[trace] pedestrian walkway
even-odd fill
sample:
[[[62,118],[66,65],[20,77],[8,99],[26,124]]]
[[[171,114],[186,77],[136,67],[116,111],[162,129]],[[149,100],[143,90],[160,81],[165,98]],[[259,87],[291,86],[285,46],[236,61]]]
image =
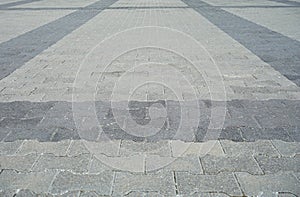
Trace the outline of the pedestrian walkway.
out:
[[[290,0],[124,0],[2,0],[0,4],[0,100],[0,196],[202,196],[300,196],[300,55],[300,0]]]

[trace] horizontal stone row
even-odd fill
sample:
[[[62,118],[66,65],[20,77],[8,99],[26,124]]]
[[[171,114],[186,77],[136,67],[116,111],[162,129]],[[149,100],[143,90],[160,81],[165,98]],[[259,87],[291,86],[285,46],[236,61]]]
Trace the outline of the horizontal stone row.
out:
[[[245,195],[260,195],[262,191],[264,196],[273,196],[275,191],[289,194],[300,195],[298,187],[299,183],[300,144],[296,142],[270,141],[265,140],[254,142],[234,142],[225,140],[200,143],[193,143],[178,141],[164,141],[152,143],[126,141],[98,142],[92,142],[80,140],[56,142],[20,141],[0,143],[0,164],[1,168],[0,181],[0,192],[15,192],[19,191],[34,195],[47,193],[56,194],[81,195],[93,195],[86,192],[93,192],[97,195],[143,195],[141,194],[172,196],[176,194],[195,195],[210,195],[221,193],[225,196],[230,195],[240,196]]]
[[[190,101],[180,102],[171,101],[141,102],[131,101],[125,109],[121,108],[118,103],[113,105],[108,102],[86,102],[80,103],[58,102],[35,103],[29,102],[22,102],[0,103],[0,141],[13,141],[27,139],[36,139],[40,141],[59,141],[69,139],[75,139],[100,140],[107,139],[120,140],[125,139],[137,141],[150,141],[171,140],[194,141],[200,142],[209,140],[224,139],[236,141],[255,141],[260,139],[290,141],[300,141],[299,129],[300,117],[300,102],[296,100],[277,100],[257,101],[237,100],[225,102],[215,102],[200,100],[198,103],[199,108],[195,107]],[[150,130],[158,131],[154,134],[146,137],[140,137],[138,131],[134,134],[131,133],[134,128],[148,125],[151,120]],[[222,115],[217,115],[221,117],[212,117],[212,111],[222,108],[224,112],[224,123],[222,127],[218,126],[219,129],[206,129],[209,128],[215,128],[213,123],[210,125],[212,119],[222,123],[223,119]],[[152,119],[149,114],[149,110],[165,110],[166,114]],[[158,104],[161,108],[156,108]],[[130,123],[129,119],[133,119]],[[151,108],[152,105],[156,107]]]
[[[21,156],[33,154],[37,155],[44,154],[49,154],[55,156],[70,156],[68,157],[78,156],[84,154],[89,154],[93,151],[111,157],[126,156],[130,156],[138,154],[157,155],[163,157],[173,157],[196,156],[202,157],[208,154],[216,156],[238,156],[242,155],[257,156],[261,155],[271,157],[297,157],[300,153],[300,142],[286,142],[278,140],[261,140],[253,142],[236,142],[225,140],[212,140],[205,142],[196,143],[192,142],[186,142],[173,140],[156,142],[137,142],[125,140],[119,140],[98,142],[94,142],[83,140],[65,140],[57,142],[41,142],[34,140],[18,140],[20,141],[8,142],[0,142],[0,156]]]
[[[0,192],[1,196],[11,196],[19,192],[17,196],[24,193],[28,196],[33,196],[36,194],[46,194],[71,196],[104,196],[102,195],[122,196],[126,195],[133,196],[147,195],[160,196],[175,196],[176,194],[190,196],[244,196],[257,196],[261,195],[266,196],[275,196],[276,194],[282,196],[297,196],[300,192],[298,188],[299,184],[299,175],[291,172],[280,172],[275,174],[259,175],[254,175],[244,172],[238,172],[234,173],[226,172],[213,175],[196,174],[189,172],[166,172],[143,174],[134,174],[126,172],[118,172],[106,171],[96,174],[80,174],[67,171],[48,170],[41,172],[34,172],[22,173],[11,170],[3,170],[1,173],[1,188]]]

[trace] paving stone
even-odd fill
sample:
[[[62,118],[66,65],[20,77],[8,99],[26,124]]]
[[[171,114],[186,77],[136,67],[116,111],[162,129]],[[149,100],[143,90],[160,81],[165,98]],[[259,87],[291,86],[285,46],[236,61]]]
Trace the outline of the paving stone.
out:
[[[58,197],[56,196],[62,197],[66,197],[70,196],[75,197],[79,197],[80,191],[77,191],[67,192],[61,195],[54,195],[47,192],[43,192],[39,193],[34,192],[28,189],[20,189],[22,190],[17,190],[17,192],[15,192],[15,196],[18,197],[34,197],[38,196],[45,197]]]
[[[251,155],[245,156],[228,157],[224,156],[225,157],[220,157],[208,155],[205,156],[200,158],[204,171],[205,174],[217,174],[221,172],[247,172],[251,174],[263,174],[262,170],[260,168],[253,157]]]
[[[300,127],[298,126],[294,126],[296,127],[286,127],[285,129],[289,135],[292,139],[292,140],[296,142],[300,142]]]
[[[146,172],[153,173],[151,172],[163,171],[167,171],[171,172],[175,171],[177,172],[181,171],[186,172],[190,172],[196,174],[203,174],[202,166],[201,165],[198,157],[197,156],[191,157],[181,157],[177,158],[169,157],[163,157],[156,155],[151,155],[146,157]]]
[[[1,190],[0,193],[1,196],[14,196],[16,192],[16,190],[4,189],[6,190]]]
[[[144,192],[142,191],[133,191],[131,192],[127,195],[126,196],[132,197],[143,196],[143,197],[147,196],[151,197],[149,196],[157,197],[161,197],[164,195],[160,194],[158,193],[160,192],[148,191],[149,192],[145,191]]]
[[[300,158],[299,156],[291,157],[273,157],[259,156],[255,156],[256,159],[259,165],[266,174],[269,173],[274,173],[282,171],[287,171],[300,172],[299,161],[300,163]]]
[[[71,139],[75,140],[79,140],[80,138],[79,134],[78,133],[75,129],[71,129],[62,127],[55,127],[50,126],[50,127],[44,129],[40,129],[43,131],[45,130],[47,131],[48,129],[53,131],[52,135],[51,136],[50,141],[54,141],[55,142],[63,140]]]
[[[230,118],[226,119],[225,124],[226,126],[241,127],[258,127],[258,126],[257,122],[253,119],[250,113],[247,113],[247,109],[243,106],[243,102],[240,100],[234,100],[230,102],[228,102],[228,109],[230,116]]]
[[[103,197],[107,195],[101,195],[96,192],[92,191],[81,191],[79,196],[82,197],[98,197],[103,196]]]
[[[0,156],[0,165],[1,169],[10,169],[18,171],[30,171],[33,165],[38,158],[38,155],[36,154],[28,154],[30,155],[20,156]]]
[[[21,190],[17,192],[16,192],[15,196],[23,197],[27,197],[36,195],[34,192],[27,189],[23,189]]]
[[[284,141],[289,141],[287,142],[293,141],[293,140],[288,133],[284,128],[270,128],[266,129],[254,128],[243,128],[241,129],[242,137],[247,141],[255,141],[259,139],[263,140],[272,140],[276,139]]]
[[[91,161],[90,167],[88,172],[90,173],[88,174],[95,174],[100,173],[106,171],[113,170],[113,168],[108,165],[106,165],[110,163],[105,164],[105,163],[98,159],[97,157],[93,156],[92,160]]]
[[[272,142],[273,144],[279,152],[281,155],[286,156],[295,156],[296,154],[300,154],[300,143],[298,142],[286,142],[278,140],[273,140]]]
[[[105,141],[100,141],[94,142],[83,140],[73,140],[68,150],[67,155],[73,157],[71,156],[75,156],[83,154],[95,154],[97,155],[102,154],[107,156],[114,157],[119,156],[119,152],[121,140]]]
[[[103,170],[103,164],[110,168],[111,169],[113,169],[117,171],[123,171],[127,172],[138,173],[145,172],[145,155],[137,155],[129,156],[113,157],[107,156],[103,154],[99,154],[95,155],[96,160],[93,161],[96,163],[92,163],[91,169],[90,172],[92,173]]]
[[[73,140],[71,143],[69,148],[67,152],[67,155],[71,157],[76,156],[83,154],[90,154],[90,152],[84,144],[84,142],[80,140]]]
[[[8,135],[9,135],[11,131],[7,130],[2,130],[0,133],[0,141],[3,141],[7,136]]]
[[[182,157],[192,155],[203,156],[207,154],[220,156],[224,155],[224,154],[223,150],[219,141],[210,141],[198,143],[185,142],[174,140],[172,141],[170,141],[170,143],[172,151],[172,156],[175,157]]]
[[[68,170],[74,172],[86,172],[88,171],[88,167],[91,157],[89,154],[82,154],[77,156],[71,157],[66,157],[56,156],[52,154],[43,154],[34,166],[33,171],[43,171],[46,169],[53,169]]]
[[[175,184],[174,180],[173,173],[165,173],[153,174],[155,173],[144,175],[146,174],[133,174],[122,172],[116,172],[116,175],[114,184],[113,195],[119,196],[117,195],[119,195],[123,196],[135,191],[142,192],[156,192],[164,196],[174,196],[175,194]]]
[[[54,104],[54,102],[40,103],[34,103],[26,101],[16,101],[14,102],[4,103],[0,104],[1,107],[0,108],[1,112],[3,109],[3,113],[1,113],[0,117],[13,118],[13,119],[28,118],[32,118],[43,117],[46,113]]]
[[[198,142],[201,142],[209,140],[213,140],[226,139],[234,141],[244,141],[241,134],[240,128],[236,127],[226,127],[228,128],[218,129],[212,129],[208,130],[207,128],[198,128],[196,132],[195,130],[196,141]]]
[[[247,173],[241,173],[236,173],[237,178],[245,195],[248,196],[254,196],[258,195],[269,196],[273,196],[278,192],[284,192],[291,193],[297,195],[299,195],[299,181],[289,172],[285,172],[273,174],[263,175],[251,175]]]
[[[42,129],[30,128],[32,129],[13,130],[10,133],[4,140],[6,142],[10,142],[18,140],[20,140],[35,139],[39,141],[51,141],[52,136],[55,131],[54,129]]]
[[[110,195],[110,191],[112,186],[113,174],[112,172],[108,171],[95,175],[79,174],[74,174],[70,172],[66,171],[61,171],[56,177],[51,187],[51,191],[50,192],[54,194],[60,194],[64,193],[68,191],[73,191],[80,190],[88,192],[89,191],[94,191],[100,195]]]
[[[83,141],[83,145],[92,153],[96,155],[102,154],[107,156],[114,157],[118,156],[120,155],[120,151],[121,141],[119,140],[114,140],[112,141],[96,141],[98,142]]]
[[[240,156],[247,155],[245,156],[256,155],[262,155],[275,156],[279,156],[279,154],[273,146],[271,142],[267,140],[261,140],[254,142],[249,142],[245,143],[228,141],[226,140],[222,140],[221,142],[223,149],[224,147],[225,154],[232,156],[237,156],[242,155]]]
[[[178,187],[178,191],[180,195],[190,195],[196,192],[215,192],[224,193],[230,195],[239,196],[243,195],[232,173],[220,173],[216,175],[199,175],[183,172],[179,172],[177,173],[176,174],[176,179]]]
[[[6,190],[29,189],[34,192],[39,193],[44,193],[48,192],[48,189],[51,184],[56,172],[54,171],[33,172],[22,173],[14,171],[15,170],[4,170],[0,175],[0,190]]]
[[[282,197],[296,197],[296,195],[288,192],[281,192],[277,194],[279,195],[277,196]]]
[[[0,155],[11,155],[16,153],[18,149],[21,145],[24,142],[20,141],[16,141],[14,142],[0,142]]]
[[[168,141],[152,142],[136,142],[125,140],[123,140],[121,144],[120,153],[121,156],[128,156],[138,154],[157,155],[166,157],[171,156],[171,152],[169,143]]]
[[[229,195],[223,193],[213,192],[206,193],[204,192],[196,192],[190,196],[194,196],[197,197],[195,196],[208,197],[228,197]]]
[[[300,180],[300,173],[298,172],[294,172],[296,173],[293,173],[298,180]]]
[[[65,156],[66,154],[66,152],[69,146],[71,141],[69,140],[57,142],[41,142],[30,140],[28,141],[24,141],[21,148],[20,148],[16,154],[19,155],[24,155],[32,153],[36,153],[38,154],[45,153],[49,153],[58,156]]]
[[[0,123],[0,125],[1,129],[5,129],[3,128],[10,129],[27,129],[35,127],[42,119],[41,117],[37,117],[39,118],[34,118],[20,119],[8,118],[4,118]]]

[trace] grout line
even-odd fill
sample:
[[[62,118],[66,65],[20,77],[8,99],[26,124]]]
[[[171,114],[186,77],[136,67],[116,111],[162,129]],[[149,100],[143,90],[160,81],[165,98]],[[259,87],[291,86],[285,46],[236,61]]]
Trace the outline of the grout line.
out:
[[[200,164],[201,170],[202,168],[202,173],[205,174],[206,174],[204,169],[204,165],[203,165],[201,157],[199,155],[198,159]]]
[[[273,140],[269,140],[274,149],[278,152],[279,156],[282,157],[283,156],[274,144],[273,145]]]
[[[23,140],[19,147],[17,149],[12,155],[16,155],[20,150],[25,142],[26,141],[28,140]]]
[[[113,171],[113,176],[111,184],[110,192],[110,196],[113,196],[114,186],[116,177],[116,173],[117,172]]]
[[[239,188],[243,195],[244,196],[246,196],[241,186],[240,182],[239,182],[235,172],[233,172],[233,176],[238,185]]]
[[[259,164],[258,160],[257,159],[253,154],[252,157],[260,170],[262,173],[263,176],[265,173],[262,169],[260,165]]]
[[[177,196],[179,193],[177,180],[175,171],[173,171],[173,177],[175,185],[175,192]]]
[[[65,153],[66,157],[67,156],[69,152],[71,147],[73,144],[74,140],[71,140],[69,145]]]
[[[50,184],[48,188],[48,192],[51,193],[52,186],[56,178],[60,172],[58,169],[57,171],[53,177],[52,182],[51,180]]]

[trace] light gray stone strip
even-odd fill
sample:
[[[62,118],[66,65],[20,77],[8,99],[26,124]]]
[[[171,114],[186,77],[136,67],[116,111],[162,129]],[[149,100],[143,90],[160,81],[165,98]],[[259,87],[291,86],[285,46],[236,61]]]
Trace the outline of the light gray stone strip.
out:
[[[157,9],[187,9],[192,8],[194,7],[186,6],[140,6],[136,7],[132,6],[125,6],[119,7],[121,6],[117,6],[113,7],[108,7],[104,9],[111,10],[138,10]],[[0,10],[7,10],[12,11],[16,10],[23,11],[29,11],[46,10],[44,11],[51,10],[92,10],[96,8],[76,7],[64,7],[60,8],[54,7],[38,7],[32,8],[28,7],[24,8],[14,7],[12,8],[0,8]],[[271,8],[269,9],[278,8],[291,8],[300,7],[300,5],[289,6],[287,5],[272,5],[268,6],[260,5],[237,6],[229,6],[223,5],[225,6],[213,6],[211,7],[220,8],[236,8],[240,9],[257,8]]]
[[[30,3],[40,1],[42,0],[23,0],[21,1],[14,2],[3,4],[0,5],[0,9],[5,9],[11,7],[17,6]]]
[[[300,2],[288,0],[268,0],[274,2],[281,3],[293,6],[293,7],[296,6],[300,6]]]
[[[212,6],[209,4],[199,0],[184,0],[182,1],[192,8],[226,33],[264,61],[271,65],[276,70],[299,86],[300,86],[300,69],[299,65],[300,59],[300,42],[283,35],[279,33],[235,15],[228,12],[217,7]]]
[[[0,44],[0,80],[4,78],[17,69],[49,47],[54,44],[73,31],[81,26],[101,12],[104,9],[117,1],[118,0],[100,0],[86,7],[89,10],[79,10],[65,16],[54,21],[44,25],[24,34]]]

